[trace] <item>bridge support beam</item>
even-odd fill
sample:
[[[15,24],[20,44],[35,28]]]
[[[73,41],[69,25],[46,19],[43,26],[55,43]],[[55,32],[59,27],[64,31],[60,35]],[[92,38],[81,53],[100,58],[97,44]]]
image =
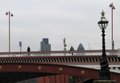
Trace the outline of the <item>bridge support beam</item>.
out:
[[[93,83],[118,83],[114,80],[94,80]]]

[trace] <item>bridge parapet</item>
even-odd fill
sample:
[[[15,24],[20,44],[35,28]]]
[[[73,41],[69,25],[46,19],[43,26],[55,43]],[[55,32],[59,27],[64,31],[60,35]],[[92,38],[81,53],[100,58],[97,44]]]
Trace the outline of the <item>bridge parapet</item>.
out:
[[[102,54],[102,50],[87,50],[83,51],[44,51],[46,52],[37,51],[25,52],[27,51],[21,52],[0,52],[0,57],[10,57],[15,56],[13,57],[17,56],[15,57],[20,56],[66,56],[64,55],[69,56],[89,56],[93,55],[94,56],[101,55]],[[120,54],[119,50],[106,50],[106,54],[109,55],[120,55]]]

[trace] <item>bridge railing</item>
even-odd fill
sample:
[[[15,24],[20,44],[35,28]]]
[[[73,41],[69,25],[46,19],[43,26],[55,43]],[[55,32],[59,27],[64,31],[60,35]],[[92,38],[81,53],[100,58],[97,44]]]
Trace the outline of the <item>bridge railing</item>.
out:
[[[44,51],[46,52],[37,51],[25,52],[27,51],[19,52],[0,52],[0,57],[4,57],[17,56],[89,56],[93,55],[94,56],[101,55],[102,54],[102,50],[86,50],[84,51]],[[106,54],[109,55],[120,55],[120,50],[106,50]]]

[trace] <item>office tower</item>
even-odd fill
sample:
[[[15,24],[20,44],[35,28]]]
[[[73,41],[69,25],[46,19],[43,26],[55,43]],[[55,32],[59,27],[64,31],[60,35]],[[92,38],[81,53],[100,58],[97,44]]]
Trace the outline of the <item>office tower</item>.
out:
[[[51,51],[51,45],[49,43],[49,39],[47,38],[43,38],[43,40],[41,42],[41,51]]]
[[[77,51],[85,51],[84,46],[83,47],[82,43],[80,43],[77,49]]]
[[[81,51],[81,53],[77,53],[77,55],[85,55],[84,50],[85,52],[85,49],[83,45],[81,44],[83,43],[80,43],[77,49],[77,51]]]

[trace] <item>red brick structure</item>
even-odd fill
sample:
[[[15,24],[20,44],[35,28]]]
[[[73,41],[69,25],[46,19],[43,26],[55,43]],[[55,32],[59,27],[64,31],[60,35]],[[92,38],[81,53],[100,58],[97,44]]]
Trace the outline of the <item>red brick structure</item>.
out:
[[[25,80],[26,81],[16,82],[19,83],[69,83],[69,79],[68,75],[54,75],[50,76],[47,76],[33,79]]]
[[[54,76],[49,76],[38,78],[38,83],[68,83],[68,76],[66,75],[52,75]]]

